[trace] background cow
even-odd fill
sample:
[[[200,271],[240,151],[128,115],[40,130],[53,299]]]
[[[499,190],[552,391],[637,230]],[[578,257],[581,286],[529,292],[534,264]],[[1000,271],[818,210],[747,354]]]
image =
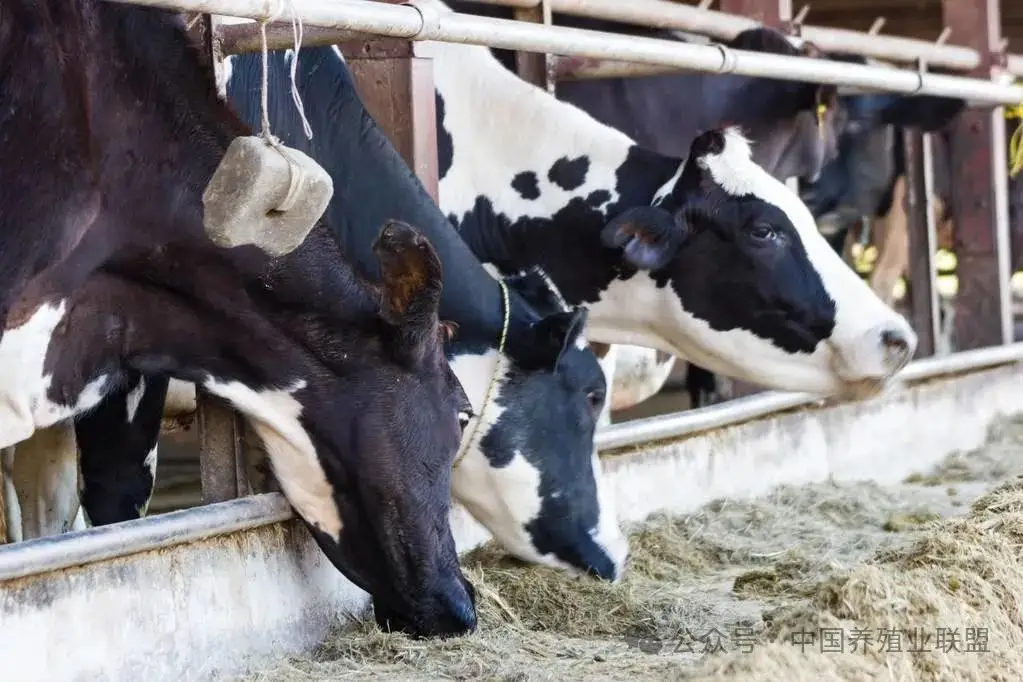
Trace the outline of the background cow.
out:
[[[826,393],[876,388],[901,367],[917,341],[905,320],[879,301],[823,240],[804,205],[784,185],[753,162],[749,143],[734,131],[709,131],[694,140],[687,160],[656,153],[512,74],[484,47],[427,42],[422,51],[432,58],[437,102],[441,206],[480,259],[511,275],[538,265],[559,288],[567,303],[590,307],[589,337],[596,342],[642,345],[686,357],[747,380],[780,388]]]
[[[576,105],[601,122],[623,132],[640,145],[667,155],[684,157],[697,133],[728,124],[740,125],[752,144],[753,160],[782,181],[792,178],[814,181],[837,153],[838,132],[844,127],[843,110],[835,106],[837,91],[834,85],[806,83],[729,74],[723,75],[694,72],[647,76],[560,81],[555,90],[558,99]],[[604,350],[604,365],[611,378],[612,410],[623,410],[657,393],[671,374],[675,364],[675,355],[624,343]],[[760,27],[740,32],[724,44],[735,49],[786,55],[823,56],[814,45],[800,41],[799,47],[775,29]],[[551,19],[555,25],[685,42],[678,32],[648,28],[613,21],[554,13]],[[709,390],[717,397],[715,378],[701,368],[691,366],[683,379],[691,396],[701,396]],[[454,0],[446,4],[458,12],[512,20],[514,9]],[[515,71],[515,52],[492,48],[492,52],[508,70]],[[586,61],[561,58],[568,63]],[[704,404],[702,396],[693,406]]]

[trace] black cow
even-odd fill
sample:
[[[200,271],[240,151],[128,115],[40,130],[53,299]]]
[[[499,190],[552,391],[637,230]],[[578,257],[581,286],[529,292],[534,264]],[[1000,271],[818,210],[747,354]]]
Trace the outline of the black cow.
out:
[[[381,274],[380,285],[363,278],[342,256],[337,240],[321,222],[292,254],[275,258],[254,246],[216,248],[204,231],[202,193],[233,139],[251,132],[221,101],[179,14],[92,0],[10,0],[0,5],[0,244],[0,276],[5,323],[0,348],[0,447],[12,446],[38,430],[87,412],[108,396],[123,402],[138,376],[170,376],[196,383],[236,405],[263,440],[284,493],[332,564],[373,597],[378,619],[420,635],[462,634],[475,628],[474,592],[460,571],[448,522],[450,469],[469,402],[442,353],[446,332],[436,316],[442,289],[441,263],[428,240],[410,226],[367,214],[373,245],[367,252]],[[93,448],[81,453],[90,479],[98,475]]]

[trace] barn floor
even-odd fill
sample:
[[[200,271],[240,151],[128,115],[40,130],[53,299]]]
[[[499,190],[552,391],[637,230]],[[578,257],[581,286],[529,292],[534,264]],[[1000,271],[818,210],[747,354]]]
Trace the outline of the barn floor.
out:
[[[933,521],[964,515],[974,500],[1023,471],[1023,419],[1023,415],[993,425],[988,444],[971,453],[954,453],[933,471],[888,488],[868,483],[781,487],[768,497],[751,501],[718,501],[689,516],[651,519],[633,530],[630,575],[617,586],[574,580],[544,569],[514,565],[488,546],[467,557],[464,565],[480,593],[481,628],[474,636],[445,642],[416,642],[399,635],[384,635],[367,623],[341,628],[312,656],[287,660],[241,679],[251,682],[270,680],[334,680],[366,677],[401,680],[476,679],[529,681],[597,678],[611,680],[680,678],[718,660],[749,661],[779,645],[762,646],[759,639],[773,614],[818,600],[829,578],[863,563],[881,549],[903,547],[926,536]],[[749,670],[728,679],[752,679]]]

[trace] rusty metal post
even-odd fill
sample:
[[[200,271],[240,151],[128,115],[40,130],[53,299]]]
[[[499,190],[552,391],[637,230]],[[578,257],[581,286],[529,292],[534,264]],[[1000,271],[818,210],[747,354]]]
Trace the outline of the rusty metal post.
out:
[[[953,347],[960,350],[1010,343],[1012,339],[1011,307],[1009,298],[1006,145],[1004,109],[984,107],[967,110],[952,124],[950,137],[952,204],[955,229],[954,242],[958,265],[957,271],[959,283],[955,304]],[[942,0],[944,21],[959,44],[977,49],[982,63],[971,75],[990,79],[1000,48],[1000,21],[999,0]]]
[[[225,501],[248,494],[247,474],[241,436],[244,423],[235,411],[227,402],[204,391],[201,387],[196,386],[196,407],[200,449],[199,454],[202,497],[203,504]],[[204,45],[203,55],[213,66],[218,90],[222,98],[226,96],[226,83],[223,70],[223,51],[217,36],[216,23],[212,15],[185,17],[191,23],[191,32]]]
[[[338,44],[352,73],[359,93],[371,115],[424,185],[435,201],[438,196],[438,169],[435,98],[431,60],[416,53],[416,43],[399,39],[382,38],[375,40],[346,42]]]
[[[906,188],[905,205],[909,246],[908,293],[910,299],[911,321],[919,339],[916,357],[920,358],[933,355],[936,351],[936,343],[939,332],[939,322],[935,256],[936,250],[936,228],[932,206],[933,190],[933,172],[931,148],[929,136],[916,129],[905,129],[903,133],[906,168]]]

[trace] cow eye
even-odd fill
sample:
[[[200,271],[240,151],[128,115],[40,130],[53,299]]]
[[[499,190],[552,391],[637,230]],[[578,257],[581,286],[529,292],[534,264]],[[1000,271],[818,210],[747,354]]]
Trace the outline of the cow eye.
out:
[[[464,433],[464,430],[473,416],[472,412],[467,410],[463,410],[458,412],[458,419],[461,429]]]
[[[586,395],[590,408],[594,413],[599,412],[603,405],[605,398],[604,391],[592,391]]]
[[[751,238],[760,242],[767,242],[772,240],[776,237],[776,233],[773,227],[764,223],[759,223],[754,225],[750,233]]]

